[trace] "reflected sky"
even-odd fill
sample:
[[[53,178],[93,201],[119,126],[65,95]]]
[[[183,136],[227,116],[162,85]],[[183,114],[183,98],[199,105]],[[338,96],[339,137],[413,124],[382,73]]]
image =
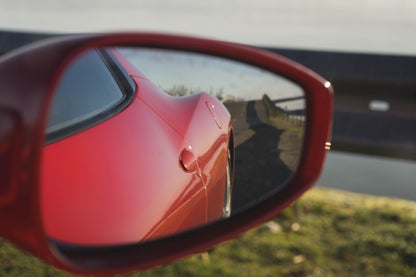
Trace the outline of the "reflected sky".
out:
[[[273,100],[279,100],[275,105],[286,110],[297,110],[304,109],[303,91],[299,86],[288,80],[259,68],[231,60],[218,57],[195,53],[184,52],[172,50],[131,47],[120,47],[116,49],[144,74],[148,78],[154,83],[163,89],[168,90],[173,87],[184,86],[194,92],[204,91],[215,95],[219,94],[223,98],[228,97],[232,99],[246,101],[260,99],[265,93]]]

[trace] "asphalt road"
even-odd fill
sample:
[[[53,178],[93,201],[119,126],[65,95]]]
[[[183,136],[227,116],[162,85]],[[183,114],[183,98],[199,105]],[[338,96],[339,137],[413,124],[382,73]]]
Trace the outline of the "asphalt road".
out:
[[[232,195],[232,211],[234,212],[262,199],[271,193],[279,190],[287,183],[296,168],[298,159],[300,154],[300,143],[298,139],[294,138],[295,133],[273,125],[268,122],[269,116],[263,100],[256,100],[258,101],[234,102],[225,103],[232,116],[232,120],[235,134],[235,166],[234,183]],[[287,124],[292,125],[291,120],[287,119]]]
[[[320,179],[317,184],[318,186],[344,190],[352,192],[383,196],[392,197],[416,201],[416,161],[395,159],[342,152],[335,152],[329,151],[324,170]]]

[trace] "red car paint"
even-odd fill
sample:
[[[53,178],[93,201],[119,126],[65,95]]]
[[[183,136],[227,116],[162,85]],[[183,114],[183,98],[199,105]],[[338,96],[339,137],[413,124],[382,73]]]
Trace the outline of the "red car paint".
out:
[[[230,115],[224,106],[212,96],[206,93],[180,98],[169,96],[147,79],[115,50],[111,51],[136,83],[137,90],[134,98],[128,107],[108,120],[79,133],[50,144],[44,147],[42,163],[42,208],[46,234],[55,240],[67,244],[86,246],[103,246],[133,243],[171,234],[213,221],[221,218],[226,182],[227,151],[232,130]],[[185,148],[185,153],[193,154],[197,170],[185,171],[180,162]],[[206,103],[215,103],[218,119],[214,118]],[[217,120],[224,122],[224,128],[219,128]]]

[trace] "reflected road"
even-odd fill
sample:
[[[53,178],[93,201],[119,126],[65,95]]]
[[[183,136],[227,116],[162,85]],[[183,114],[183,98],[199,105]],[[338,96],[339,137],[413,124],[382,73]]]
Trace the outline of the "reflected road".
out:
[[[301,149],[301,139],[297,137],[298,134],[294,131],[295,127],[292,119],[288,117],[282,118],[283,113],[281,113],[280,119],[293,129],[291,130],[284,128],[284,125],[276,125],[269,121],[278,117],[265,107],[267,99],[263,98],[263,100],[258,100],[224,103],[231,113],[235,134],[235,167],[234,182],[232,194],[232,212],[236,212],[247,205],[258,201],[273,192],[282,188],[290,178],[297,165]],[[297,126],[299,131],[303,129],[303,125]]]

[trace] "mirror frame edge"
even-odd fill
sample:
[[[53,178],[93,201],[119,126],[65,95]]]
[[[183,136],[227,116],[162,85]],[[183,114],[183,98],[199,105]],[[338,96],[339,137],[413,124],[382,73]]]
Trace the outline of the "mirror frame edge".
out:
[[[57,267],[76,273],[99,274],[121,273],[146,269],[214,246],[219,243],[232,238],[274,217],[306,191],[319,176],[325,156],[325,143],[329,142],[332,119],[332,89],[326,81],[313,72],[294,62],[266,51],[242,45],[219,41],[185,36],[150,33],[109,33],[66,36],[46,40],[26,47],[8,55],[9,61],[27,59],[33,61],[22,78],[28,76],[30,70],[39,70],[37,60],[48,57],[47,62],[37,74],[41,76],[36,86],[37,90],[29,93],[37,96],[37,118],[31,122],[24,122],[35,131],[25,134],[33,150],[30,156],[30,173],[26,185],[30,184],[25,197],[33,211],[23,210],[21,201],[11,203],[20,212],[13,215],[26,215],[26,219],[13,225],[3,226],[7,230],[1,234],[17,245],[31,252]],[[43,232],[39,195],[39,168],[48,108],[57,81],[68,64],[79,54],[89,48],[103,47],[113,45],[139,46],[165,48],[203,53],[232,59],[259,67],[281,75],[298,84],[305,90],[307,109],[306,113],[307,117],[304,146],[296,174],[283,190],[260,203],[228,219],[170,237],[133,246],[109,249],[111,253],[104,251],[69,254],[61,253],[49,245],[47,238]],[[0,76],[0,83],[6,82],[15,90],[22,89],[20,85],[14,85],[15,77],[10,80]],[[13,72],[9,72],[1,58],[0,73],[7,72],[8,76],[13,78]],[[23,119],[27,118],[26,104],[17,108]],[[14,234],[19,223],[25,230],[24,234]],[[21,96],[33,89],[26,86],[17,94]],[[0,205],[0,223],[6,217],[1,211],[5,207]],[[19,183],[18,198],[23,194],[21,190],[23,184]],[[18,172],[16,178],[20,178],[26,173]]]

